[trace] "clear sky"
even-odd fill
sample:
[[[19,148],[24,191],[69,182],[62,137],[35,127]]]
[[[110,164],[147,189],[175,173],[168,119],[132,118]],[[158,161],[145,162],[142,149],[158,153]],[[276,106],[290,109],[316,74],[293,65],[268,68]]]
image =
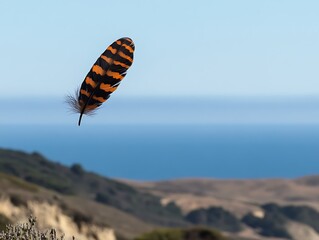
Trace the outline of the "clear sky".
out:
[[[113,95],[138,97],[157,96],[207,97],[222,96],[319,96],[319,1],[279,0],[225,0],[221,1],[209,0],[196,1],[192,0],[108,1],[59,0],[55,1],[33,0],[35,1],[0,1],[0,53],[1,83],[0,98],[32,96],[49,96],[62,97],[66,94],[74,91],[81,83],[98,56],[116,39],[127,36],[134,40],[136,47],[134,63],[120,87]]]

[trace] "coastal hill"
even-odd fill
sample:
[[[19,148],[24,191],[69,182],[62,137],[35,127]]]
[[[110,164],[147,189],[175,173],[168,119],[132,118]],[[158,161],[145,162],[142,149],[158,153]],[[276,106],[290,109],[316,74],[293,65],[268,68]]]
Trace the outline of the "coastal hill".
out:
[[[166,234],[193,236],[192,240],[201,240],[200,236],[205,233],[210,235],[212,239],[243,240],[274,239],[319,240],[319,210],[317,201],[319,197],[319,177],[313,176],[296,179],[232,180],[204,179],[184,179],[156,182],[140,182],[107,178],[85,170],[78,164],[67,166],[48,160],[39,153],[28,153],[0,148],[0,226],[3,230],[4,224],[24,221],[31,214],[36,216],[40,228],[54,227],[66,236],[76,236],[80,239],[128,240],[137,239],[153,240],[155,235]],[[170,228],[172,232],[156,231],[163,228]],[[199,226],[207,229],[198,229]]]
[[[4,149],[0,149],[0,181],[1,195],[0,214],[9,217],[13,222],[17,221],[28,212],[33,213],[39,212],[42,209],[47,209],[49,215],[53,212],[51,220],[45,221],[57,225],[51,221],[58,218],[57,212],[63,214],[68,219],[73,221],[78,229],[86,229],[91,223],[96,227],[104,227],[115,230],[116,236],[122,236],[129,239],[160,226],[187,226],[179,210],[173,203],[167,206],[163,206],[160,202],[160,198],[146,193],[140,192],[135,188],[117,181],[86,171],[78,164],[68,167],[48,160],[38,153],[29,153]],[[63,220],[60,219],[60,227],[63,227]],[[32,209],[32,206],[41,206],[35,208],[39,210]],[[39,217],[44,216],[43,210]]]
[[[226,211],[231,213],[238,219],[247,226],[254,228],[254,232],[246,228],[236,236],[261,238],[260,234],[269,237],[281,237],[285,239],[293,239],[302,240],[319,239],[319,229],[315,230],[319,225],[313,226],[308,225],[310,222],[319,223],[319,176],[307,176],[302,178],[292,179],[260,179],[238,180],[204,179],[179,179],[166,181],[152,182],[143,182],[123,180],[126,183],[143,191],[160,197],[164,205],[169,202],[174,202],[182,211],[185,216],[194,216],[195,212],[197,219],[205,219],[200,224],[207,223],[207,216],[213,206],[221,208]],[[269,204],[274,207],[268,208]]]
[[[167,181],[151,182],[143,182],[123,180],[124,182],[145,192],[154,194],[162,198],[163,203],[173,201],[186,213],[197,208],[213,206],[221,206],[235,214],[236,216],[241,217],[247,213],[252,211],[256,211],[260,210],[259,206],[266,203],[272,202],[281,205],[285,205],[289,204],[302,206],[303,205],[309,206],[319,210],[319,176],[307,176],[302,178],[292,179],[260,179],[238,180],[204,179],[180,179]]]

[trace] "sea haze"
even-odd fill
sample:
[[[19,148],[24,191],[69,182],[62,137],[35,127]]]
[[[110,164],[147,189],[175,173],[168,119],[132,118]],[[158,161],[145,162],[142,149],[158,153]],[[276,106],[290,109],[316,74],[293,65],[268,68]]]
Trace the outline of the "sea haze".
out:
[[[170,97],[152,98],[126,98],[119,94],[115,94],[99,109],[94,117],[84,117],[82,121],[83,127],[99,124],[119,124],[130,125],[134,124],[177,125],[186,124],[190,125],[233,124],[279,124],[283,125],[290,124],[319,124],[319,97],[269,97],[265,98],[257,97],[227,97],[203,98],[194,96],[177,98]],[[71,113],[68,106],[65,102],[65,95],[58,98],[36,98],[30,99],[26,98],[0,99],[2,105],[0,119],[0,124],[10,124],[19,125],[23,124],[40,125],[71,125],[76,124],[79,115]]]
[[[198,98],[194,97],[182,98],[123,98],[120,94],[111,97],[93,117],[83,116],[81,127],[77,126],[78,114],[70,114],[63,98],[19,99],[3,99],[2,114],[0,118],[0,147],[39,152],[49,159],[69,165],[79,163],[89,170],[112,177],[146,180],[153,180],[189,177],[242,178],[294,177],[318,173],[319,165],[319,99],[310,97],[296,98]]]
[[[190,177],[235,178],[295,177],[312,174],[318,174],[319,164],[319,125],[226,125],[184,125],[113,125],[115,124],[86,126],[84,122],[83,127],[59,125],[0,125],[1,132],[0,147],[23,150],[30,152],[36,151],[41,153],[49,159],[68,165],[79,163],[87,169],[110,177],[143,180],[155,180]]]

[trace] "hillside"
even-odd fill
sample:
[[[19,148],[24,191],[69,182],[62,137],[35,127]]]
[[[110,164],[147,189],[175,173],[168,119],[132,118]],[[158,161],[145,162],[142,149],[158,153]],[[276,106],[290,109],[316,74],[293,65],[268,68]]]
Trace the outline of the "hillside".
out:
[[[180,179],[167,181],[151,182],[142,182],[122,180],[126,183],[138,188],[142,191],[156,195],[162,198],[163,203],[174,201],[180,207],[185,214],[192,210],[204,207],[215,206],[221,206],[235,214],[236,216],[241,217],[248,212],[260,210],[260,206],[267,203],[272,202],[282,205],[304,205],[312,207],[319,210],[319,176],[308,176],[303,178],[293,179],[260,179],[238,180],[202,179]]]
[[[29,182],[57,192],[66,196],[77,196],[113,207],[130,214],[144,221],[156,224],[171,226],[178,226],[187,225],[183,219],[179,209],[173,204],[164,207],[160,202],[160,198],[148,193],[143,193],[128,185],[96,174],[85,171],[80,165],[76,164],[69,168],[58,163],[50,162],[38,153],[26,154],[28,153],[0,149],[0,172],[15,176]]]
[[[28,218],[30,214],[37,217],[40,227],[44,229],[53,227],[67,236],[82,236],[88,239],[96,240],[88,229],[95,229],[96,233],[101,233],[97,239],[105,239],[105,236],[111,236],[115,234],[130,239],[145,232],[154,229],[155,226],[147,223],[131,215],[110,206],[97,203],[88,199],[74,196],[66,196],[20,179],[14,176],[0,173],[0,186],[1,190],[0,199],[0,228],[4,229],[4,224],[9,223],[14,223],[24,221]]]
[[[281,239],[304,240],[319,240],[318,207],[319,191],[319,177],[313,176],[297,179],[241,180],[185,179],[157,182],[139,182],[124,180],[115,180],[85,171],[78,163],[69,167],[49,161],[38,153],[29,154],[24,152],[0,149],[0,186],[2,190],[0,196],[0,228],[6,222],[15,222],[26,218],[31,214],[42,217],[38,221],[41,228],[53,227],[69,236],[73,235],[78,236],[82,239],[107,240],[129,240],[155,237],[161,239],[166,236],[180,236],[174,240],[189,236],[193,239],[200,240],[197,234],[213,232],[220,236],[216,229],[223,231],[224,235],[221,239],[236,240],[277,240]],[[194,227],[204,227],[197,230],[193,232]],[[164,230],[170,227],[175,229]],[[164,229],[158,231],[154,229]]]
[[[156,195],[161,197],[163,204],[173,201],[181,208],[184,215],[190,217],[193,222],[197,220],[200,224],[211,225],[210,221],[216,217],[209,214],[212,208],[222,208],[226,214],[231,213],[235,215],[237,220],[232,216],[228,221],[232,219],[235,228],[240,220],[244,226],[244,230],[236,234],[236,236],[248,237],[262,239],[261,235],[265,235],[266,239],[277,237],[300,240],[319,240],[319,234],[318,226],[313,226],[312,223],[318,223],[317,219],[319,208],[319,176],[308,176],[303,178],[293,179],[275,179],[243,180],[198,179],[180,179],[167,181],[151,182],[141,182],[124,180],[122,181],[138,188],[142,191]],[[254,220],[259,219],[259,225],[251,225],[246,221],[248,216],[254,216]],[[295,209],[292,215],[285,214],[279,207],[280,205],[284,209]],[[270,203],[278,205],[275,211],[264,208]],[[262,226],[264,229],[261,233]],[[250,228],[254,228],[252,232]]]
[[[127,184],[86,171],[78,163],[68,167],[49,161],[38,153],[29,153],[4,149],[0,149],[0,186],[2,190],[0,194],[0,228],[4,229],[5,224],[26,221],[30,214],[37,217],[40,229],[55,228],[58,232],[67,236],[76,236],[76,239],[99,240],[132,240],[148,233],[152,234],[152,230],[165,227],[179,227],[171,232],[188,233],[187,226],[193,225],[185,219],[180,210],[173,202],[163,205],[160,198],[154,195],[143,192]],[[216,234],[216,240],[223,239],[217,230],[212,231],[201,228],[200,232],[210,232]]]

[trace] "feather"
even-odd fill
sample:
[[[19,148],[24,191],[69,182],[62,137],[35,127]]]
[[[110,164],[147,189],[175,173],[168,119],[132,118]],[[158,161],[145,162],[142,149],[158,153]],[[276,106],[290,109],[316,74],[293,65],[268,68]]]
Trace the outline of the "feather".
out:
[[[121,38],[111,44],[96,61],[86,76],[80,88],[76,92],[75,96],[68,96],[68,102],[74,111],[80,114],[78,125],[80,126],[83,114],[90,115],[101,106],[101,104],[109,98],[111,93],[115,91],[126,74],[127,69],[133,64],[133,55],[135,48],[133,41],[129,38]]]

